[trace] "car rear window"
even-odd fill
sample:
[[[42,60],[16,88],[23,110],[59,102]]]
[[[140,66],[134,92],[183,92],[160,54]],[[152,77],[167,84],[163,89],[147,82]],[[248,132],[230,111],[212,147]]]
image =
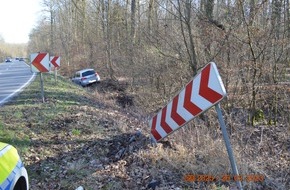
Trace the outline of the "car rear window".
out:
[[[89,70],[91,71],[87,71],[82,74],[83,76],[84,77],[90,75],[94,75],[95,73],[95,71],[93,70]]]

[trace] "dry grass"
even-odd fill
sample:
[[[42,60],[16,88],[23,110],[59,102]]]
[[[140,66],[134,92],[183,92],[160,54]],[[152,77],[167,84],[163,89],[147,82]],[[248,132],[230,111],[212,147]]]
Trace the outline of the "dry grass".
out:
[[[80,186],[90,189],[144,189],[157,183],[156,189],[211,189],[215,190],[236,189],[235,180],[221,181],[223,175],[232,173],[229,161],[215,112],[212,108],[205,115],[206,121],[198,118],[167,138],[156,146],[150,145],[148,122],[152,112],[148,114],[138,106],[141,102],[141,98],[134,96],[134,105],[130,105],[124,97],[124,91],[103,84],[84,89],[69,83],[62,77],[57,85],[47,75],[45,83],[46,103],[42,104],[40,100],[36,81],[18,97],[4,107],[0,108],[1,141],[5,141],[14,145],[19,149],[29,174],[30,178],[31,189],[74,189]],[[278,127],[262,125],[254,127],[247,127],[244,110],[236,110],[232,112],[224,112],[232,145],[239,170],[241,175],[262,174],[267,178],[262,182],[251,182],[243,181],[244,189],[289,189],[289,149],[290,145],[288,124]],[[184,177],[189,174],[198,175],[210,175],[220,178],[213,182],[185,182]],[[123,102],[117,101],[120,93],[122,93]],[[150,110],[159,105],[146,107]]]

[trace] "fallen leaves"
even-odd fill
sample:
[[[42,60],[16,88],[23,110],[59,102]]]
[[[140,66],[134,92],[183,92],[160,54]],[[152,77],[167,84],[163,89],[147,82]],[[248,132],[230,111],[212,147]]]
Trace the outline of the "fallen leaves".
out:
[[[149,140],[148,117],[134,110],[120,108],[115,102],[116,94],[124,89],[108,83],[110,90],[101,92],[109,94],[109,99],[92,99],[91,95],[84,93],[80,95],[76,92],[68,93],[64,96],[49,98],[45,105],[33,101],[27,106],[10,106],[1,111],[1,118],[9,128],[20,131],[29,137],[30,143],[26,151],[23,151],[22,156],[30,178],[30,187],[34,190],[51,189],[56,190],[75,189],[81,186],[86,189],[157,189],[179,189],[183,188],[198,189],[235,189],[235,183],[187,183],[182,180],[184,175],[189,172],[209,174],[219,171],[224,173],[230,171],[230,167],[227,163],[228,159],[224,150],[222,137],[217,133],[214,139],[209,133],[217,129],[200,128],[199,145],[192,136],[194,128],[190,130],[184,129],[167,141],[160,143],[155,147],[151,145]],[[281,188],[290,185],[287,181],[290,167],[290,139],[285,127],[274,127],[262,126],[252,129],[231,124],[237,128],[231,133],[235,150],[243,156],[238,159],[244,161],[242,167],[248,174],[262,171],[267,173],[265,183],[250,183],[245,185],[249,189],[262,189],[266,187]],[[123,93],[118,100],[128,101]],[[111,100],[110,104],[105,103]]]

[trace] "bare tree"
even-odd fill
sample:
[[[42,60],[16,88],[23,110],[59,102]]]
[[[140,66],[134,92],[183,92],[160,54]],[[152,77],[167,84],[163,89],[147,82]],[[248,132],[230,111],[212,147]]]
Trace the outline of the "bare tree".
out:
[[[192,1],[190,0],[186,0],[184,6],[182,4],[180,0],[177,1],[178,5],[178,11],[179,15],[181,32],[183,37],[184,43],[186,47],[187,55],[188,53],[189,63],[190,67],[192,70],[193,75],[195,75],[197,71],[198,65],[197,58],[193,36],[191,18],[192,13],[191,11],[192,5]],[[184,13],[183,10],[183,6],[184,8]]]

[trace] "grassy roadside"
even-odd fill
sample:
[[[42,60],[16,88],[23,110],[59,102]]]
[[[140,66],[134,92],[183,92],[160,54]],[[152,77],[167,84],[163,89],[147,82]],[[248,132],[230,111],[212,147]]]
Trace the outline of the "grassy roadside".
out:
[[[86,94],[84,90],[68,82],[64,79],[60,77],[56,85],[52,76],[48,75],[45,75],[45,79],[44,86],[46,103],[41,103],[41,98],[40,81],[39,76],[18,96],[13,98],[11,102],[8,103],[0,109],[1,115],[0,125],[1,131],[0,130],[1,135],[0,140],[15,145],[21,153],[25,153],[30,145],[31,141],[31,137],[43,130],[43,126],[48,126],[53,119],[62,114],[69,112],[75,106],[86,103],[86,104],[90,104],[89,99],[86,99]]]
[[[226,151],[216,118],[208,118],[211,123],[210,129],[199,119],[170,136],[170,140],[159,144],[155,147],[151,146],[148,139],[149,133],[147,117],[139,113],[136,108],[119,106],[117,102],[119,96],[115,94],[115,88],[108,88],[102,92],[98,85],[87,89],[77,86],[61,77],[56,84],[52,75],[44,75],[45,103],[42,104],[39,77],[18,96],[14,98],[11,102],[0,108],[0,141],[7,142],[15,146],[19,151],[29,174],[31,189],[35,190],[42,189],[65,189],[72,190],[82,185],[86,190],[109,189],[146,189],[150,186],[158,185],[158,189],[210,189],[214,190],[235,189],[234,181],[206,181],[187,182],[182,179],[188,174],[212,176],[221,177],[231,171]],[[230,122],[231,118],[227,115],[227,120],[236,128],[231,133],[232,144],[241,174],[263,174],[267,179],[262,182],[244,182],[246,189],[282,189],[288,185],[287,166],[289,166],[288,137],[286,132],[287,126],[271,128],[266,126],[262,126],[255,128],[246,128]],[[210,109],[208,116],[214,115]],[[280,168],[286,168],[282,173]],[[282,182],[275,180],[282,178]]]
[[[77,173],[71,178],[72,182],[77,181],[74,179],[84,175],[88,169],[81,169],[87,166],[84,160],[86,156],[82,156],[78,151],[82,151],[82,147],[94,142],[100,141],[117,132],[119,129],[112,129],[112,133],[108,133],[113,126],[102,126],[114,123],[108,117],[114,111],[103,111],[104,105],[93,100],[93,93],[89,94],[84,88],[74,85],[63,78],[59,77],[56,84],[52,75],[44,75],[45,104],[41,102],[40,80],[38,75],[35,81],[9,103],[0,108],[0,141],[12,144],[17,148],[23,158],[29,174],[32,189],[41,189],[45,187],[48,189],[56,189],[59,187],[67,189],[71,189],[72,183],[59,179],[60,180],[53,179],[58,176]],[[53,162],[49,159],[63,161],[60,156],[68,153],[68,157],[65,163]],[[106,152],[106,150],[100,150],[95,153],[96,158],[102,157]],[[47,181],[54,180],[51,187],[47,187]],[[66,167],[65,171],[60,171],[62,163]],[[71,155],[74,151],[75,157]],[[82,159],[78,160],[79,155]],[[63,174],[58,172],[64,172]]]
[[[96,91],[96,87],[88,88],[83,88],[74,84],[63,78],[59,77],[56,84],[52,75],[44,74],[44,87],[45,103],[42,103],[39,76],[22,92],[3,107],[0,108],[0,141],[6,142],[15,146],[18,150],[28,171],[31,189],[74,189],[81,185],[88,189],[111,189],[120,185],[127,176],[125,170],[120,172],[115,168],[124,167],[124,162],[120,161],[126,156],[136,150],[145,147],[144,144],[148,144],[147,139],[144,135],[140,135],[134,136],[137,128],[144,124],[122,108],[111,98],[112,93],[102,94]],[[127,142],[133,137],[139,140],[130,144],[130,150],[128,150]]]

